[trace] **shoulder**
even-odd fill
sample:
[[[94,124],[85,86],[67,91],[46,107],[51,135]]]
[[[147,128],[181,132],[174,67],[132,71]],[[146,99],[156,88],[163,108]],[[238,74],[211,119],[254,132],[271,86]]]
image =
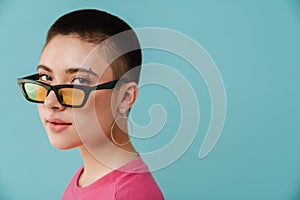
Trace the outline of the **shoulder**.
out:
[[[164,199],[161,191],[150,172],[146,172],[142,173],[130,173],[123,177],[118,181],[116,193],[116,199],[121,200],[126,199],[130,199],[135,200],[133,199],[144,200],[162,200]]]

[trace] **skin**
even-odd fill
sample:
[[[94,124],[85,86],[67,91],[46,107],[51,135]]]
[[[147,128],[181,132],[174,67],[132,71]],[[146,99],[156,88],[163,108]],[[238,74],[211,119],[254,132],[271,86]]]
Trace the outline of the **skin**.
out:
[[[89,185],[113,170],[104,163],[100,162],[91,152],[88,147],[95,147],[98,153],[104,157],[106,162],[112,162],[114,167],[118,167],[137,157],[136,152],[130,142],[126,145],[121,147],[117,147],[111,142],[110,132],[111,126],[114,121],[114,117],[120,116],[120,108],[125,109],[126,113],[135,101],[137,94],[137,85],[133,81],[122,85],[120,88],[112,90],[100,90],[91,92],[86,104],[83,108],[71,108],[63,106],[59,103],[53,91],[49,93],[44,103],[38,105],[39,114],[48,136],[50,142],[52,146],[58,149],[65,149],[78,148],[82,157],[84,165],[84,171],[81,175],[78,184],[82,187]],[[72,35],[63,36],[58,34],[46,45],[42,52],[38,69],[40,75],[40,80],[52,85],[65,84],[81,84],[91,86],[100,84],[114,80],[112,70],[103,58],[98,58],[94,61],[85,62],[86,58],[96,45],[83,41]],[[67,128],[59,132],[52,131],[50,127],[50,121],[54,119],[60,120],[68,124]],[[113,130],[114,138],[120,143],[124,143],[129,139],[126,133],[116,126]],[[84,68],[85,72],[75,71],[79,68]],[[126,122],[122,119],[123,123],[122,127],[126,127]],[[88,65],[82,65],[82,63],[88,63]]]

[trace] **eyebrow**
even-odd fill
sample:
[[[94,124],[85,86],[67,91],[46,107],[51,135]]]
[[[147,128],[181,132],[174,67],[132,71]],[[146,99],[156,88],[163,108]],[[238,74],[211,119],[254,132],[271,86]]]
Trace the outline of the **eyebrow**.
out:
[[[98,77],[98,75],[93,71],[91,70],[93,69],[79,68],[70,68],[68,69],[64,72],[71,74],[73,74],[79,72],[84,72]]]
[[[37,67],[37,71],[41,69],[42,69],[51,73],[53,73],[53,71],[48,67],[44,65],[38,65]]]
[[[70,68],[66,70],[65,69],[65,73],[72,74],[79,72],[84,72],[98,77],[98,76],[95,72],[90,69],[82,68]],[[48,67],[44,65],[38,65],[37,70],[38,70],[42,69],[51,73],[53,73],[53,71]]]

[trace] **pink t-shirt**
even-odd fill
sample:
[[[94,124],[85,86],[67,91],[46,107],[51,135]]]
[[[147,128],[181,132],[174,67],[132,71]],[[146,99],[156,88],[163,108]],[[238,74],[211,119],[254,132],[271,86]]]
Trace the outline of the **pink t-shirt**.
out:
[[[99,179],[95,182],[87,186],[82,188],[78,186],[78,180],[83,171],[84,168],[82,167],[77,171],[67,187],[62,197],[62,200],[118,200],[163,200],[164,198],[159,188],[151,174],[147,166],[140,157],[138,157],[118,169],[111,172]]]

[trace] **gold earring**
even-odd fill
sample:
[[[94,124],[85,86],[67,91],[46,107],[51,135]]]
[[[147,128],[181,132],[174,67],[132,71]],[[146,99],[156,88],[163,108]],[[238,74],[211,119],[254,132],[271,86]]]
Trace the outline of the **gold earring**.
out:
[[[111,125],[110,132],[111,138],[114,143],[119,146],[123,146],[127,145],[130,141],[130,140],[128,137],[128,140],[124,143],[118,143],[115,139],[113,135],[113,128],[117,122],[119,120],[123,118],[125,118],[127,122],[129,121],[131,129],[132,132],[132,124],[130,120],[129,120],[127,116],[123,115],[125,114],[125,110],[124,108],[120,108],[119,113],[120,111],[121,116],[114,120],[113,124]],[[129,137],[129,135],[127,136]]]

